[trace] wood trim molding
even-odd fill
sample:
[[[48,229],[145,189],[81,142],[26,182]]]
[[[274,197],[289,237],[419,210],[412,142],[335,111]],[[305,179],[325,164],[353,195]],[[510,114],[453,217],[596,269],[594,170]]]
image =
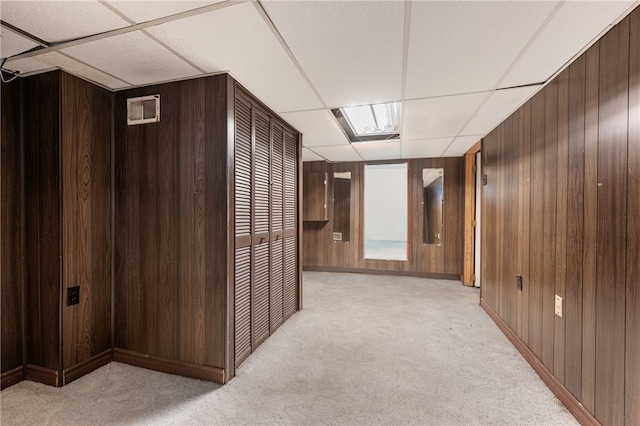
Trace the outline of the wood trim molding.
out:
[[[473,286],[474,282],[473,278],[474,270],[475,252],[474,245],[475,227],[473,223],[475,219],[475,207],[476,203],[475,190],[475,157],[481,148],[481,140],[465,153],[464,160],[464,219],[463,224],[464,228],[463,239],[463,268],[462,281],[465,286]]]
[[[420,272],[393,270],[389,270],[352,268],[348,268],[325,266],[313,266],[305,265],[302,270],[307,271],[329,272],[340,273],[355,273],[379,275],[408,276],[433,279],[460,280],[460,275],[455,274]]]
[[[225,384],[225,373],[224,369],[203,365],[191,363],[144,354],[119,348],[115,348],[113,352],[113,359],[114,361],[162,372],[172,374],[220,383]]]
[[[598,426],[602,425],[598,421],[560,382],[546,367],[513,331],[483,299],[480,299],[480,305],[514,346],[521,354],[548,387],[560,401],[576,419],[581,425]]]
[[[62,376],[62,384],[63,386],[111,362],[112,358],[112,350],[110,349],[105,351],[64,370]]]
[[[26,370],[25,379],[37,382],[56,387],[60,386],[59,377],[59,371],[54,369],[46,368],[35,365],[27,364]]]
[[[24,369],[22,365],[18,367],[10,370],[1,374],[0,379],[0,390],[6,388],[19,382],[23,380],[24,376]]]

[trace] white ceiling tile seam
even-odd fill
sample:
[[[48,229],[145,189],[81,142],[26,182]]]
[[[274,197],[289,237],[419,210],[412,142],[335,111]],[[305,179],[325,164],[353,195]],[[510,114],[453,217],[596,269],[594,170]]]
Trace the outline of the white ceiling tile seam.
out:
[[[206,74],[207,71],[202,68],[185,57],[165,43],[144,29],[141,32],[168,51],[178,58],[183,61],[197,70],[202,74]]]
[[[122,82],[129,86],[132,86],[132,83],[129,82],[120,77],[114,75],[104,70],[98,68],[69,54],[65,52],[59,51],[58,53],[66,57],[92,69],[96,71],[104,74],[114,79]],[[101,84],[94,81],[91,82],[111,91],[113,90]],[[86,77],[79,77],[85,79],[89,79]]]
[[[549,24],[558,13],[559,10],[564,6],[565,0],[558,2],[537,30],[522,49],[511,64],[505,71],[494,87],[494,89],[499,88],[501,83],[506,79],[509,74],[531,46],[533,45],[536,40]]]
[[[305,71],[295,55],[293,53],[281,34],[259,0],[250,1],[255,7],[267,26],[271,31],[291,60],[320,102],[323,107],[327,109],[327,104]]]
[[[32,57],[47,53],[88,43],[93,41],[97,41],[108,38],[141,30],[166,23],[194,16],[232,6],[249,2],[251,0],[226,0],[226,1],[164,17],[159,18],[133,25],[92,35],[65,42],[58,43],[45,48],[13,56],[11,59],[20,59]]]

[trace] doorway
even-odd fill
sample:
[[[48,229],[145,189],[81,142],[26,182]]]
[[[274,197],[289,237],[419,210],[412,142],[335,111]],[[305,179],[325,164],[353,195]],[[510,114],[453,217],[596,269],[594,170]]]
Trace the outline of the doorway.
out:
[[[481,235],[480,231],[481,209],[481,189],[482,185],[481,158],[480,154],[481,142],[477,142],[465,155],[464,204],[464,245],[463,270],[462,281],[464,285],[480,287],[480,245]]]

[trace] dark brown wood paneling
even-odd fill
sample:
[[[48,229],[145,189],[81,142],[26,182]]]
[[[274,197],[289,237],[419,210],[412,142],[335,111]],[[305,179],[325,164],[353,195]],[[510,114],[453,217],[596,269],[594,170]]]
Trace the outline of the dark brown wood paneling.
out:
[[[205,364],[205,318],[206,302],[205,279],[205,140],[204,128],[206,80],[195,79],[185,83],[188,88],[180,93],[179,119],[182,124],[179,129],[179,140],[194,142],[179,144],[177,154],[178,160],[178,175],[184,177],[177,182],[179,188],[178,213],[181,219],[178,224],[178,242],[181,255],[178,282],[183,284],[177,294],[178,312],[178,331],[187,328],[192,332],[178,332],[178,358],[190,363]],[[193,253],[186,248],[194,247]],[[195,101],[190,98],[193,94]]]
[[[567,249],[567,209],[568,187],[568,157],[569,91],[569,70],[567,69],[558,76],[558,91],[557,152],[556,217],[556,246],[555,279],[555,294],[565,300]],[[561,316],[555,315],[554,320],[553,347],[553,370],[555,377],[563,384],[565,380],[565,325],[565,313]]]
[[[334,221],[342,219],[330,216],[326,222],[303,222],[304,267],[323,267],[327,270],[367,270],[404,271],[411,274],[421,273],[425,275],[442,274],[459,277],[462,271],[463,209],[464,196],[463,191],[464,158],[412,159],[408,166],[409,219],[408,261],[393,261],[364,259],[361,252],[362,234],[362,202],[364,162],[355,162],[332,164],[324,162],[304,162],[304,175],[305,185],[310,185],[312,178],[319,182],[327,178],[329,193],[335,193],[336,187],[333,172],[350,172],[350,211],[349,242],[333,242]],[[424,208],[421,203],[423,199],[422,168],[444,168],[444,228],[442,245],[424,245],[422,237]],[[333,201],[335,195],[328,199],[327,211],[334,212]]]
[[[228,177],[227,116],[227,76],[216,76],[119,92],[116,96],[115,113],[115,207],[116,239],[115,243],[116,347],[159,357],[221,368],[225,367],[227,310],[228,266],[229,259],[227,233],[234,230],[228,226]],[[126,125],[126,98],[160,93],[161,105],[161,119],[159,123],[131,126]]]
[[[624,424],[624,393],[625,315],[624,311],[625,297],[627,186],[627,148],[629,36],[629,20],[625,19],[600,40],[600,63],[598,147],[598,189],[596,241],[596,370],[595,417],[603,424]]]
[[[506,202],[503,204],[496,205],[495,217],[496,221],[494,231],[494,242],[493,251],[498,258],[505,259],[495,268],[493,280],[496,284],[494,297],[496,310],[507,319],[506,311],[508,308],[505,296],[506,290],[506,282],[504,281],[505,271],[508,267],[508,261],[505,257],[506,252],[504,243],[504,239],[507,209],[504,206],[509,204]],[[494,163],[496,167],[493,177],[495,184],[496,197],[499,199],[506,199],[505,189],[506,185],[506,174],[508,166],[508,160],[505,153],[505,133],[510,133],[511,127],[511,120],[507,119],[496,131],[497,141],[497,151]]]
[[[327,181],[328,177],[326,172],[308,172],[304,173],[303,190],[303,209],[304,221],[325,221],[329,219],[328,212],[328,198]]]
[[[566,277],[564,313],[565,323],[565,386],[577,399],[581,400],[582,388],[582,320],[583,240],[584,214],[584,183],[585,145],[584,141],[585,109],[585,59],[582,55],[569,67],[569,114],[568,133],[567,200]]]
[[[205,364],[212,367],[225,368],[225,381],[233,377],[233,362],[227,349],[233,339],[231,335],[233,328],[231,308],[233,304],[233,286],[232,279],[233,275],[234,241],[233,231],[229,225],[234,222],[233,195],[233,170],[234,112],[232,97],[234,90],[234,82],[228,74],[206,78],[205,117],[203,125],[205,129],[205,180],[204,184],[205,220],[205,240],[203,241],[205,253]]]
[[[24,104],[25,122],[25,151],[24,159],[25,193],[25,251],[26,273],[25,277],[27,305],[26,317],[27,327],[27,363],[59,372],[61,366],[60,351],[60,327],[59,317],[61,304],[60,295],[61,268],[60,263],[60,139],[60,111],[59,107],[60,93],[60,72],[52,72],[31,77],[25,80]]]
[[[529,234],[528,248],[518,248],[519,264],[528,263],[529,283],[525,278],[522,299],[510,292],[509,260],[497,249],[489,255],[484,251],[481,303],[542,377],[582,423],[636,425],[640,420],[638,407],[638,356],[640,352],[638,286],[639,231],[640,107],[640,9],[636,9],[516,112],[524,117],[519,152],[520,169],[517,176],[511,175],[507,136],[510,132],[512,116],[483,139],[484,167],[489,173],[489,184],[483,189],[483,247],[509,247],[509,240],[522,239],[522,233]],[[519,180],[519,227],[513,229],[506,209],[514,205],[508,181]],[[523,327],[517,326],[518,338],[512,333],[510,313],[515,305]],[[553,307],[555,294],[564,298],[563,317],[555,315]],[[507,181],[491,186],[491,177]],[[527,287],[529,303],[522,304]],[[523,332],[528,320],[528,334]],[[530,136],[530,151],[526,148]]]
[[[531,100],[531,197],[530,206],[531,212],[530,237],[531,245],[530,249],[529,310],[530,314],[529,321],[529,347],[540,359],[542,356],[542,320],[543,306],[542,302],[543,292],[543,281],[542,268],[544,255],[543,240],[544,174],[545,147],[544,142],[544,117],[545,91],[542,91]]]
[[[1,136],[0,140],[1,180],[1,231],[2,235],[1,248],[2,255],[0,269],[2,287],[0,291],[1,321],[1,373],[7,373],[18,368],[20,381],[23,373],[23,321],[24,317],[23,306],[23,248],[22,233],[23,229],[22,164],[22,127],[21,122],[22,96],[22,80],[17,80],[9,84],[2,84],[1,93]],[[12,384],[16,382],[16,376],[7,380]],[[3,375],[2,387],[5,387],[5,379]]]
[[[495,214],[497,197],[496,184],[496,167],[495,162],[498,157],[497,146],[497,132],[492,132],[483,139],[482,144],[482,169],[483,177],[487,181],[483,182],[482,193],[482,203],[481,252],[486,254],[493,251],[496,243],[495,239],[496,219],[497,215]],[[496,262],[482,262],[481,267],[481,297],[491,306],[496,306],[498,287],[495,274]]]
[[[558,83],[556,79],[545,87],[545,105],[544,128],[545,149],[544,166],[544,185],[542,219],[543,223],[542,246],[542,352],[541,359],[547,368],[553,372],[554,360],[553,362],[555,289],[556,242],[557,166],[558,158],[557,141],[558,103]]]
[[[111,170],[111,108],[112,96],[109,92],[90,83],[65,73],[61,73],[61,143],[62,231],[62,287],[64,296],[68,287],[80,286],[80,301],[78,305],[66,306],[66,299],[62,304],[63,331],[62,340],[64,358],[62,368],[66,370],[95,356],[111,349]]]
[[[145,324],[139,327],[131,326],[131,322],[142,321],[146,317],[142,314],[147,306],[140,277],[141,270],[140,235],[140,189],[142,174],[140,167],[141,143],[129,143],[129,134],[132,140],[137,140],[140,136],[139,127],[121,126],[114,126],[114,162],[115,198],[114,202],[115,250],[114,264],[115,268],[114,286],[115,300],[115,337],[114,346],[142,352],[146,349]],[[114,111],[114,123],[126,122],[127,118],[126,104],[116,97]]]
[[[640,10],[636,10],[630,17],[629,94],[628,135],[628,169],[627,234],[626,305],[626,335],[625,378],[625,424],[628,426],[640,424],[640,289],[640,266],[638,260],[640,256],[640,125],[640,55],[632,53],[640,51]]]
[[[595,371],[596,366],[595,349],[596,322],[595,311],[596,265],[596,233],[597,211],[598,119],[598,95],[600,43],[598,42],[587,51],[585,55],[586,68],[585,107],[585,150],[584,173],[584,215],[583,296],[582,388],[582,403],[593,415],[595,394]]]
[[[519,199],[518,234],[519,238],[518,247],[518,265],[517,272],[522,278],[522,288],[520,292],[519,319],[518,335],[525,345],[529,345],[529,308],[530,286],[530,242],[531,206],[530,202],[531,190],[531,103],[527,102],[518,112],[520,116],[519,129],[519,148],[518,159],[519,165],[518,188]]]
[[[176,183],[188,179],[188,174],[177,176],[178,154],[178,135],[183,127],[190,127],[188,123],[179,122],[175,117],[180,117],[179,100],[184,92],[191,93],[185,100],[196,104],[199,98],[194,96],[196,92],[190,87],[192,82],[184,82],[179,90],[177,83],[168,85],[163,90],[164,100],[160,109],[166,118],[155,125],[156,135],[155,142],[157,151],[155,177],[156,195],[154,200],[156,217],[155,229],[156,239],[155,254],[156,258],[155,283],[155,334],[154,338],[155,348],[154,355],[175,360],[178,354],[178,334],[183,331],[191,333],[191,323],[185,330],[177,331],[178,321],[177,305],[178,295],[183,289],[183,284],[178,281],[178,272],[183,266],[179,261],[177,230],[178,225],[188,219],[182,217],[182,211],[178,209],[177,202],[180,198],[180,189]],[[194,150],[195,142],[189,135],[187,140],[180,140],[181,144],[188,144],[190,152]],[[193,190],[189,194],[193,199]],[[186,169],[180,171],[186,174]]]
[[[90,357],[82,361],[67,369],[63,370],[62,379],[62,385],[66,385],[90,372],[107,364],[112,361],[112,349],[110,348],[100,353]]]
[[[122,349],[115,349],[113,355],[114,361],[125,363],[140,367],[177,375],[216,382],[223,385],[228,379],[225,373],[224,369],[169,359],[155,356],[143,355],[139,353]]]
[[[441,265],[443,265],[443,269],[439,268],[428,272],[440,272],[459,275],[462,271],[463,245],[463,221],[464,199],[463,187],[464,177],[464,161],[462,157],[458,158],[449,157],[444,159],[445,180],[444,187],[445,198],[444,211],[445,222],[443,247]],[[414,199],[414,204],[418,201]]]

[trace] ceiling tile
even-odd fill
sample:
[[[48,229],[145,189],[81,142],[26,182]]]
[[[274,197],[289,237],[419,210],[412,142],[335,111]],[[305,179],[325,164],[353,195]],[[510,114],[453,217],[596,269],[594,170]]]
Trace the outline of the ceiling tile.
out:
[[[482,138],[482,135],[471,135],[469,136],[459,136],[449,145],[448,149],[444,152],[443,157],[461,157]]]
[[[339,126],[332,113],[327,110],[315,110],[313,111],[306,111],[280,114],[281,116],[303,134],[303,145],[307,147],[326,146],[348,144],[348,140]]]
[[[330,108],[400,100],[401,93],[404,15],[404,1],[267,1],[262,3],[269,16],[326,103]]]
[[[441,157],[447,147],[454,138],[438,138],[436,139],[410,141],[403,141],[401,145],[401,154],[403,159],[418,158],[434,158]]]
[[[137,31],[74,46],[61,51],[73,57],[109,73],[134,85],[140,85],[188,77],[200,74],[201,72],[177,57],[168,50],[157,43],[140,31]],[[112,55],[105,55],[104,52],[119,52]]]
[[[4,27],[0,27],[0,57],[5,58],[22,53],[38,46],[38,44]]]
[[[510,116],[513,112],[543,86],[540,85],[494,91],[477,112],[468,124],[464,128],[461,134],[468,135],[486,135],[504,120]]]
[[[341,146],[319,147],[314,147],[313,151],[327,160],[333,162],[347,162],[362,161],[361,157],[355,150],[352,145],[343,145]]]
[[[307,148],[303,148],[302,151],[302,161],[304,162],[317,161],[322,161],[325,159],[311,150]]]
[[[543,31],[520,59],[500,86],[508,87],[537,82],[544,82],[577,54],[632,5],[632,1],[566,1]]]
[[[108,3],[130,19],[136,23],[140,23],[191,10],[222,2],[225,0],[202,1],[146,1],[114,0],[108,0]]]
[[[252,3],[243,3],[196,16],[172,22],[148,29],[150,33],[180,53],[195,64],[208,72],[230,71],[235,78],[275,111],[282,112],[322,108],[321,103],[264,21]]]
[[[94,82],[111,89],[118,89],[130,86],[127,83],[88,66],[66,56],[58,52],[50,52],[37,56],[7,61],[4,67],[13,70],[17,70],[24,74],[26,73],[39,72],[60,68],[72,74]]]
[[[551,1],[414,1],[412,5],[409,53],[407,67],[406,98],[418,98],[441,95],[492,90],[558,2]]]
[[[386,160],[400,158],[401,149],[400,142],[387,141],[389,142],[362,142],[352,145],[365,161]]]
[[[489,93],[475,93],[464,95],[440,97],[407,101],[403,102],[403,122],[401,136],[403,141],[417,140],[456,136],[467,122]]]
[[[70,1],[13,1],[2,0],[2,20],[48,42],[58,42],[78,38],[128,26],[128,22],[123,19],[96,0]]]

